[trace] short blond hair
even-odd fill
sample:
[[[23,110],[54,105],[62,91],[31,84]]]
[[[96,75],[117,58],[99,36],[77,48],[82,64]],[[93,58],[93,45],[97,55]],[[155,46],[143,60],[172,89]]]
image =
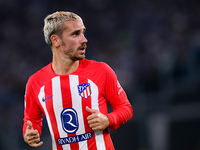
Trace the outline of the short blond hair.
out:
[[[61,37],[62,37],[62,32],[66,29],[66,25],[65,27],[64,24],[66,21],[82,21],[81,17],[76,14],[72,12],[71,12],[59,11],[61,12],[56,12],[47,16],[44,20],[44,29],[43,27],[44,36],[46,43],[50,46],[52,46],[51,37],[51,35],[55,34]]]

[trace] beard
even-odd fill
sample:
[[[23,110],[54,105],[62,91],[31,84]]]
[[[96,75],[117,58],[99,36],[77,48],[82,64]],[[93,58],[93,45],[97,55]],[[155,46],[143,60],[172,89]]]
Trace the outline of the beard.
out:
[[[78,55],[80,56],[74,56],[70,57],[72,61],[74,61],[81,60],[85,58],[85,54],[80,55],[82,56]]]
[[[82,52],[83,48],[85,50],[87,46],[86,43],[83,43],[81,46],[76,49],[72,49],[72,48],[69,49],[64,51],[64,54],[68,56],[69,56],[69,58],[73,61],[81,60],[85,58],[85,52],[86,51]],[[62,46],[65,47],[66,47],[66,44],[63,40],[62,42]]]

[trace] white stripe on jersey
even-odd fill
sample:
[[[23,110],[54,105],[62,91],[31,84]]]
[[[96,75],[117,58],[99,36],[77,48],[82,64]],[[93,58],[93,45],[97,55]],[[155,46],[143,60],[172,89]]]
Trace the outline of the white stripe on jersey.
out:
[[[85,129],[83,117],[82,108],[82,99],[79,94],[78,91],[77,87],[79,84],[79,80],[77,75],[69,75],[70,85],[71,94],[72,100],[72,107],[77,111],[79,123],[79,128],[76,133],[78,136],[78,134],[82,134],[85,133]],[[79,145],[79,149],[88,150],[87,141],[83,141],[78,143]]]
[[[92,91],[91,98],[91,103],[92,109],[96,109],[99,110],[98,99],[98,95],[99,95],[98,91],[98,87],[90,80],[88,78],[88,83],[90,83]],[[103,136],[103,131],[95,131],[95,135],[97,150],[105,150],[106,148],[105,149],[105,144]]]
[[[38,96],[40,102],[45,112],[48,125],[52,140],[52,148],[53,150],[57,150],[56,141],[55,143],[54,135],[50,121],[49,115],[46,108],[45,102],[42,101],[43,97],[45,99],[44,85],[40,90],[40,92]]]
[[[58,128],[58,131],[60,135],[60,137],[67,137],[67,135],[65,131],[63,130],[62,126],[61,119],[60,115],[63,109],[62,96],[61,89],[60,80],[60,76],[59,76],[52,78],[52,90],[53,98],[52,96],[53,100],[53,106],[56,119]],[[66,145],[62,145],[63,149],[65,150],[69,150],[71,149],[69,144],[64,144]]]

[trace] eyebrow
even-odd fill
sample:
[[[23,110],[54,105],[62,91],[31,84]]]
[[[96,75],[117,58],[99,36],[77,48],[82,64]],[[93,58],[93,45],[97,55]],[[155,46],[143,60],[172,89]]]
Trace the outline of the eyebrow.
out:
[[[80,30],[76,30],[71,33],[72,35],[76,33],[80,33],[81,32],[81,28]],[[86,31],[86,28],[83,28],[83,33],[87,32]]]

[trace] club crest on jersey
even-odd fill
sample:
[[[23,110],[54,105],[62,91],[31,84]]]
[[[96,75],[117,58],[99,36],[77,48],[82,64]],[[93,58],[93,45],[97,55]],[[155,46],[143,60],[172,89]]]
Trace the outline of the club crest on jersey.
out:
[[[86,83],[78,85],[78,91],[80,96],[86,99],[91,95],[91,90],[90,83]]]

